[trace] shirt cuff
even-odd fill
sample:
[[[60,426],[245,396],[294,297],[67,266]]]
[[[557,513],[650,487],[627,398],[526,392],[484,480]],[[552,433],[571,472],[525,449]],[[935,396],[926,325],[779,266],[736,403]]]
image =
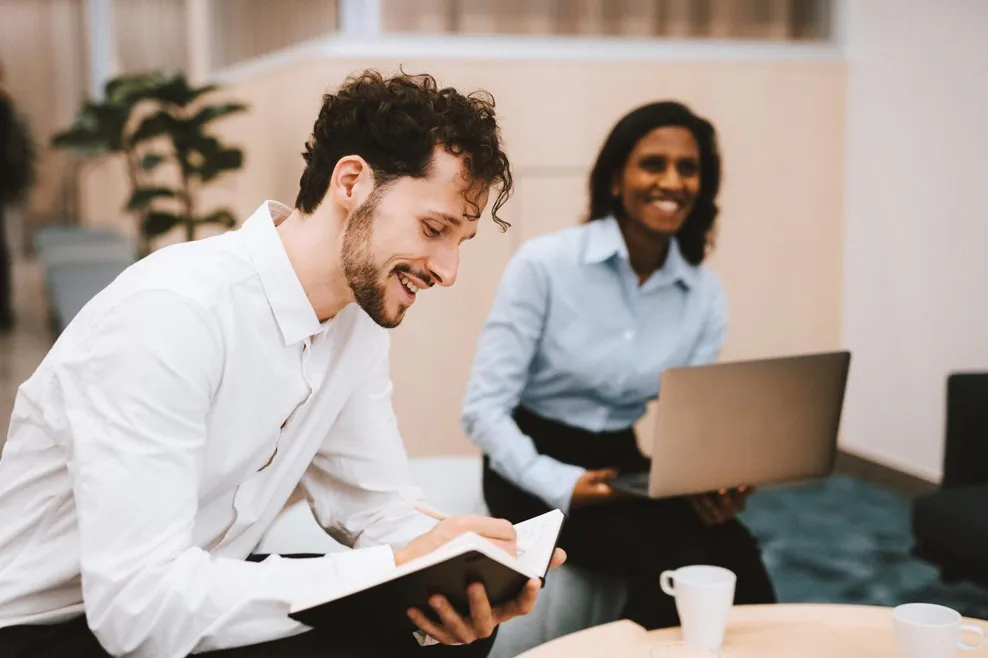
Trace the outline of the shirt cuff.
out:
[[[563,463],[545,455],[539,455],[520,479],[524,488],[544,501],[549,505],[568,514],[574,488],[578,480],[587,471],[581,467]]]
[[[276,562],[277,578],[270,578],[267,582],[274,591],[269,592],[272,599],[285,600],[294,605],[313,605],[347,592],[357,590],[395,568],[394,553],[390,546],[385,545],[329,554],[322,557],[306,559],[291,559],[273,555],[267,558],[264,562]]]
[[[327,555],[319,559],[333,562],[333,568],[337,574],[338,581],[347,591],[358,588],[373,581],[377,580],[379,576],[396,568],[394,552],[390,545],[381,545],[340,553]]]
[[[420,629],[412,633],[420,646],[430,646],[440,644],[439,640],[437,640]],[[458,646],[462,643],[455,643],[450,646]]]

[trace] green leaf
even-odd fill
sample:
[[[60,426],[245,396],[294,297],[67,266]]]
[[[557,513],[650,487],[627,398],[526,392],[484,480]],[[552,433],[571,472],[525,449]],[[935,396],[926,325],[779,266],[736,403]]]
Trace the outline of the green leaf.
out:
[[[217,89],[217,85],[207,85],[200,87],[194,87],[190,86],[184,74],[178,73],[173,75],[163,76],[147,93],[147,97],[169,105],[183,108],[193,103],[196,99]]]
[[[137,75],[120,75],[105,81],[103,98],[110,102],[119,103],[124,100],[132,94],[134,89],[146,85],[146,77]]]
[[[218,85],[213,84],[209,85],[205,85],[201,87],[195,88],[190,91],[190,97],[187,104],[196,100],[202,96],[213,92],[218,89]]]
[[[228,228],[232,228],[236,226],[237,222],[236,218],[230,210],[226,209],[221,209],[199,219],[197,223],[204,224],[210,224],[212,223],[219,224]]]
[[[131,143],[135,144],[164,135],[171,133],[174,129],[177,121],[171,114],[164,110],[160,110],[142,120],[138,127],[131,136]]]
[[[221,147],[217,139],[213,137],[204,135],[200,131],[192,129],[174,136],[177,157],[181,166],[183,177],[200,177],[201,170]]]
[[[181,152],[186,152],[194,150],[203,150],[202,143],[210,141],[216,141],[215,138],[204,135],[201,129],[193,123],[191,119],[182,119],[175,122],[170,133],[170,136],[177,150]]]
[[[245,104],[237,103],[228,103],[219,105],[212,105],[201,108],[190,120],[199,128],[210,122],[226,116],[244,111],[248,109]]]
[[[243,152],[237,148],[224,148],[209,157],[200,168],[199,173],[201,179],[203,183],[209,182],[225,172],[241,169],[243,161]]]
[[[125,74],[110,79],[104,87],[104,96],[107,102],[123,105],[128,105],[132,107],[142,100],[146,99],[153,89],[168,79],[167,75],[159,72],[149,73]]]
[[[194,136],[192,134],[188,135],[189,139],[189,148],[199,153],[204,158],[209,158],[220,152],[224,148],[219,139],[211,135],[204,134],[200,131],[196,130]]]
[[[137,211],[147,208],[155,199],[162,198],[176,198],[176,192],[170,189],[161,187],[138,187],[133,192],[127,204],[127,211]]]
[[[149,172],[156,168],[161,163],[166,160],[166,156],[156,153],[149,153],[142,156],[140,159],[139,165],[143,171]]]
[[[120,152],[128,149],[130,145],[127,139],[126,128],[135,105],[143,99],[145,93],[160,76],[144,74],[118,76],[108,81],[105,87],[105,98],[101,101],[86,101],[75,118],[70,128],[55,135],[52,141],[52,146],[90,153]]]
[[[123,151],[124,129],[131,109],[127,106],[110,103],[99,103],[87,101],[75,117],[71,127],[54,135],[51,142],[53,147],[64,148],[90,154]]]
[[[88,155],[98,155],[110,152],[109,139],[96,132],[78,128],[72,128],[56,133],[51,140],[51,146],[55,148],[63,148],[75,152]]]
[[[153,99],[163,103],[179,106],[184,106],[189,95],[190,89],[187,80],[183,74],[177,74],[164,76],[155,82],[152,88],[148,90],[148,96]]]
[[[183,221],[183,218],[173,213],[161,212],[148,212],[143,219],[143,233],[149,237],[155,237],[167,233]]]
[[[219,140],[212,136],[199,134],[194,138],[190,137],[190,141],[184,145],[186,150],[180,152],[180,158],[184,158],[182,163],[184,175],[200,178],[203,183],[209,182],[224,172],[239,169],[243,164],[243,152],[238,148],[224,146]]]

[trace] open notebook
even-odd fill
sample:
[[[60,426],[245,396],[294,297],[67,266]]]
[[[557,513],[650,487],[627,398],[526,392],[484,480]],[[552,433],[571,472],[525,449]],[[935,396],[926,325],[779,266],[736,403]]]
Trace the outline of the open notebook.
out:
[[[553,510],[516,525],[518,556],[513,556],[476,533],[465,533],[428,554],[408,562],[385,574],[379,579],[356,589],[342,593],[330,599],[299,601],[293,605],[289,616],[311,627],[331,626],[341,628],[362,628],[380,631],[414,630],[416,626],[407,618],[406,609],[414,607],[436,620],[436,615],[428,605],[428,597],[442,593],[462,615],[469,615],[469,603],[465,589],[472,582],[483,582],[492,606],[506,603],[518,596],[529,579],[545,579],[564,519],[562,511]]]

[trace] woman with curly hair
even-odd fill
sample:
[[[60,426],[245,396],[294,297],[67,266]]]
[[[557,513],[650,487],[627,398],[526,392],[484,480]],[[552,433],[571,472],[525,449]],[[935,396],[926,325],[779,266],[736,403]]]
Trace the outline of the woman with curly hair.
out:
[[[737,573],[737,603],[769,603],[775,596],[755,539],[736,518],[750,490],[659,500],[623,497],[606,482],[618,472],[646,472],[650,464],[638,448],[632,427],[658,393],[660,374],[665,368],[710,363],[716,359],[726,336],[727,314],[725,295],[714,273],[704,266],[716,217],[721,165],[713,125],[678,102],[656,102],[633,110],[616,124],[605,141],[590,175],[588,223],[526,242],[508,264],[479,343],[461,415],[466,432],[484,452],[484,493],[490,512],[516,522],[556,507],[569,513],[560,542],[573,565],[626,579],[630,591],[623,615],[651,629],[679,624],[673,600],[659,591],[659,573],[696,562],[726,567]]]

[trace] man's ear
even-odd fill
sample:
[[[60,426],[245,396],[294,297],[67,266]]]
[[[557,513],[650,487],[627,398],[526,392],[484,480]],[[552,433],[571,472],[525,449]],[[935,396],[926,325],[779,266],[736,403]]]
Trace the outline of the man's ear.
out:
[[[334,203],[350,212],[359,206],[370,194],[374,186],[373,170],[364,159],[356,155],[350,155],[340,158],[333,170],[328,189],[328,194]]]

